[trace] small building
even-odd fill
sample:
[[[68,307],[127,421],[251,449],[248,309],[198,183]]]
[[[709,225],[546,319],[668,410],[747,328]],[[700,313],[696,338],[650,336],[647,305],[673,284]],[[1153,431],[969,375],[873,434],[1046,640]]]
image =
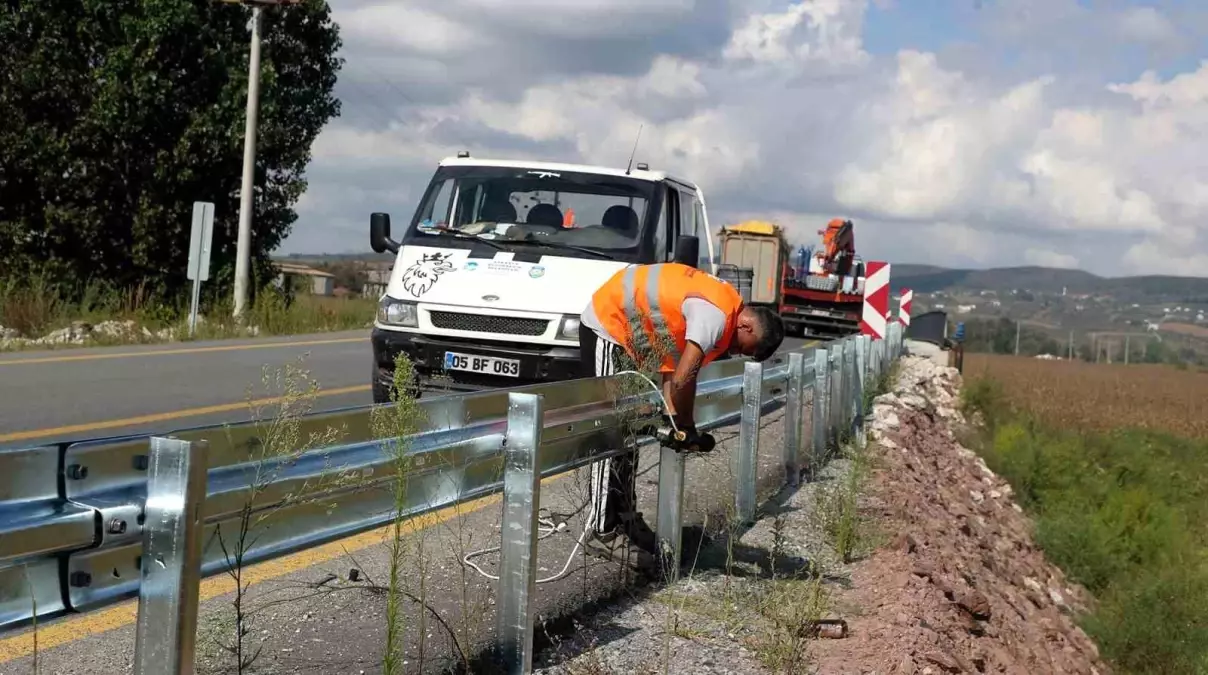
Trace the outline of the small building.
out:
[[[284,288],[286,283],[299,292],[308,292],[313,295],[330,296],[334,294],[335,275],[306,265],[286,262],[277,262],[273,264],[279,273],[275,281],[278,288]]]
[[[388,267],[380,267],[367,270],[366,281],[363,286],[362,291],[362,296],[376,298],[382,296],[385,292],[389,282],[392,270]]]

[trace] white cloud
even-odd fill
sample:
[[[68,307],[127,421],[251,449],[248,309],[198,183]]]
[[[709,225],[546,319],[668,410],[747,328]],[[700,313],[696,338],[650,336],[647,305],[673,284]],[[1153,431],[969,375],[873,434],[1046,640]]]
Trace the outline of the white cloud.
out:
[[[1059,68],[1010,72],[987,56],[954,63],[921,45],[880,57],[865,44],[866,0],[807,0],[790,4],[728,0],[675,0],[567,3],[527,0],[505,11],[485,0],[424,0],[406,5],[363,0],[340,15],[347,44],[369,45],[388,85],[374,90],[388,104],[372,106],[350,90],[345,110],[391,109],[374,122],[337,120],[319,137],[308,195],[291,248],[347,246],[348,236],[327,240],[315,222],[360,222],[380,204],[408,211],[436,161],[463,148],[476,154],[624,165],[640,125],[639,160],[694,180],[706,190],[714,224],[775,214],[804,242],[832,216],[852,217],[860,250],[894,261],[968,265],[1037,264],[1067,267],[1082,264],[1097,272],[1206,273],[1208,262],[1208,64],[1171,76],[1135,69],[1129,78],[1101,74],[1092,88],[1081,65],[1076,77]],[[994,30],[1019,41],[1050,29],[1037,16],[1057,22],[1085,21],[1090,40],[1158,41],[1190,29],[1159,8],[1090,12],[1073,1],[999,0]],[[363,55],[349,58],[349,77],[372,80]],[[406,70],[389,70],[389,63],[417,64]],[[897,3],[894,12],[910,11],[909,3]]]
[[[866,3],[861,0],[804,0],[789,6],[780,12],[750,14],[732,34],[722,54],[724,58],[735,61],[751,61],[764,64],[803,63],[820,63],[830,65],[861,65],[870,58],[863,49],[860,34]]]

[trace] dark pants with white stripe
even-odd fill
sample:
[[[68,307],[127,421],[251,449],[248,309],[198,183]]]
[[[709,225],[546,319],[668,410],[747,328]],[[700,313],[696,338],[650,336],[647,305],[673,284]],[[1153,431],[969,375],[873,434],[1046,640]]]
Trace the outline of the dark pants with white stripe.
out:
[[[591,503],[588,519],[594,530],[600,534],[612,531],[621,521],[621,515],[636,511],[636,466],[638,454],[636,450],[618,456],[593,463],[591,469],[589,492]],[[617,362],[624,354],[623,349],[615,343],[601,338],[592,330],[585,327],[580,331],[580,346],[582,377],[598,377],[611,375],[618,371]]]

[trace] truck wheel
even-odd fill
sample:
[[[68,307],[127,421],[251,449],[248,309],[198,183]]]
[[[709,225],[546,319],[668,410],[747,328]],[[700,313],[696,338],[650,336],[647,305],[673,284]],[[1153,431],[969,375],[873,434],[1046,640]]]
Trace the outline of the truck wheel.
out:
[[[391,397],[393,388],[392,384],[383,384],[377,378],[377,374],[375,370],[372,382],[372,392],[374,404],[388,404],[393,402]],[[414,399],[419,399],[423,391],[417,375],[416,379],[403,394]]]
[[[384,404],[391,403],[389,387],[381,384],[375,378],[372,384],[373,404]]]

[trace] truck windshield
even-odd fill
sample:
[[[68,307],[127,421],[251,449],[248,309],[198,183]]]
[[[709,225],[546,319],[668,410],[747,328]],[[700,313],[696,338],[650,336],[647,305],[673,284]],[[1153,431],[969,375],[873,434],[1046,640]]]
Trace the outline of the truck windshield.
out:
[[[655,192],[655,184],[647,181],[603,174],[545,171],[508,167],[455,166],[438,168],[407,237],[417,243],[427,236],[448,230],[489,240],[508,247],[525,245],[526,241],[560,245],[560,253],[578,257],[610,257],[588,255],[590,251],[575,251],[573,247],[596,250],[609,255],[635,251],[651,216],[650,202]]]

